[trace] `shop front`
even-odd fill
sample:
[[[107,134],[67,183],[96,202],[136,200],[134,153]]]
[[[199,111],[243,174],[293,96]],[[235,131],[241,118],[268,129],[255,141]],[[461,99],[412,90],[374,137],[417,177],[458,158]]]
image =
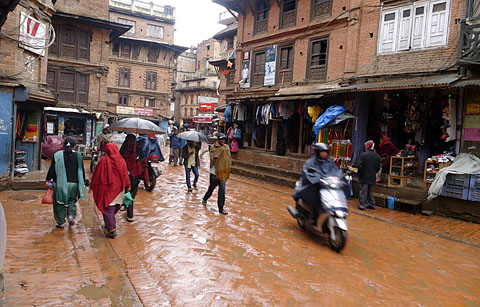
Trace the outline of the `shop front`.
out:
[[[96,118],[95,115],[85,110],[80,110],[69,108],[46,107],[45,110],[44,122],[45,128],[45,133],[46,137],[51,136],[57,136],[64,138],[68,136],[74,138],[78,145],[83,145],[89,147],[95,134],[95,122]]]

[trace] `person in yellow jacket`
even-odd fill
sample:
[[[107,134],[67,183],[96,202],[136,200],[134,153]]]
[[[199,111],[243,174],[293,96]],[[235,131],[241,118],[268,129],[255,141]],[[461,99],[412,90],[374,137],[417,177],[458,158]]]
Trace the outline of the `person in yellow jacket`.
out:
[[[224,208],[225,203],[226,181],[229,177],[232,162],[231,157],[230,149],[228,145],[226,145],[227,137],[222,132],[217,136],[217,140],[210,148],[210,180],[209,187],[202,201],[202,205],[206,206],[208,200],[217,186],[219,186],[218,199],[217,201],[219,212],[225,215],[229,213]]]

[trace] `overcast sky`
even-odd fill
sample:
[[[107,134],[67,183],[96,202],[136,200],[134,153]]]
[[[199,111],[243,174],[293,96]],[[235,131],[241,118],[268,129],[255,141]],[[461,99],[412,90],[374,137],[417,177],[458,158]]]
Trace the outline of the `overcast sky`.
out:
[[[211,37],[216,33],[226,27],[218,23],[219,17],[219,13],[226,11],[225,8],[212,2],[209,0],[154,0],[154,2],[163,5],[167,4],[176,8],[175,40],[175,44],[187,47],[195,46],[202,41]]]

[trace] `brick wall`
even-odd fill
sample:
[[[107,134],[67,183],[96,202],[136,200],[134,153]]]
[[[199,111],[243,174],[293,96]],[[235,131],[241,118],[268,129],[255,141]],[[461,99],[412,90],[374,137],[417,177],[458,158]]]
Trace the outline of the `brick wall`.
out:
[[[21,48],[17,42],[0,36],[0,71],[5,70],[6,75],[14,77],[16,83],[20,83],[26,86],[31,90],[36,90],[45,89],[46,85],[47,63],[48,50],[45,50],[45,56],[40,56],[28,50]],[[25,7],[20,2],[13,12],[9,13],[5,23],[2,27],[2,31],[6,31],[10,29],[14,29],[10,35],[18,40],[19,32],[18,28],[20,21],[21,12],[24,12],[46,25],[48,31],[50,24],[48,20],[32,15],[31,10]],[[53,14],[53,8],[50,3],[49,7],[47,2],[45,7],[41,9],[49,15]],[[36,0],[29,3],[38,9],[40,8]],[[47,36],[46,43],[49,43],[49,36]]]
[[[109,20],[114,22],[118,22],[118,18],[122,18],[130,20],[135,21],[135,35],[125,34],[125,36],[129,36],[139,38],[153,40],[170,44],[174,44],[174,24],[171,24],[155,20],[140,17],[142,15],[134,16],[124,14],[117,12],[109,11]],[[163,27],[163,38],[159,39],[151,37],[147,35],[148,24],[157,25]]]
[[[54,6],[57,11],[71,14],[91,17],[101,19],[108,20],[109,0],[58,0],[57,1]]]

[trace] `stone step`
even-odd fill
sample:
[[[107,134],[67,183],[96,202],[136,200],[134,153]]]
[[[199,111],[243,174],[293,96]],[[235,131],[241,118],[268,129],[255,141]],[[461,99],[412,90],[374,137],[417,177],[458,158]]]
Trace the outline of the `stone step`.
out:
[[[297,180],[301,177],[301,169],[297,172],[292,171],[279,168],[275,167],[271,167],[262,165],[249,163],[244,161],[237,160],[233,160],[233,165],[236,166],[254,171],[260,172],[263,173],[272,174],[276,176],[282,176],[287,178],[291,178]]]
[[[253,169],[233,165],[231,169],[231,173],[242,176],[250,178],[257,180],[264,181],[273,184],[294,188],[296,183],[297,179],[287,177],[270,173],[260,172]]]

